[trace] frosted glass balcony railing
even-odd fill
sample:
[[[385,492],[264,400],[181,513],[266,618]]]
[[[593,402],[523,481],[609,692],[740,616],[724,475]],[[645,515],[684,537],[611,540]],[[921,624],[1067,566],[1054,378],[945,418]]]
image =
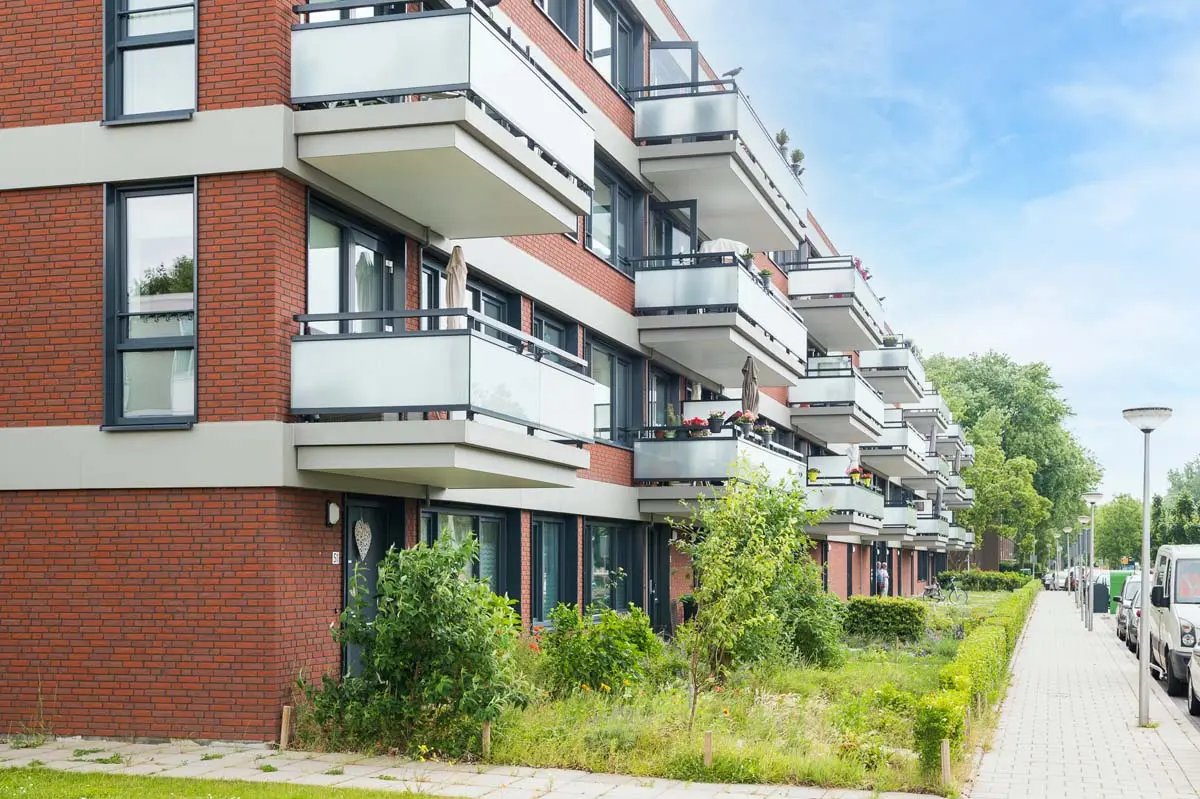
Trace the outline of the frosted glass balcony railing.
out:
[[[301,106],[331,107],[338,103],[392,103],[410,98],[464,94],[482,107],[513,135],[525,139],[530,148],[582,185],[593,186],[594,133],[578,103],[494,22],[469,2],[466,8],[371,16],[381,4],[339,2],[333,12],[323,3],[296,6],[296,11],[310,20],[292,28],[292,103]],[[324,19],[350,7],[365,14],[351,19]]]
[[[907,450],[915,457],[924,458],[928,449],[927,439],[911,426],[905,423],[890,423],[884,425],[882,434],[877,441],[876,446]]]
[[[917,535],[923,537],[933,537],[937,538],[948,539],[950,527],[950,521],[946,518],[942,516],[936,516],[922,515],[918,517]]]
[[[751,466],[765,466],[769,477],[774,483],[785,479],[790,472],[794,479],[802,482],[805,467],[801,454],[775,446],[769,448],[742,438],[734,438],[731,430],[728,435],[697,438],[686,438],[686,432],[679,430],[675,439],[651,438],[634,441],[634,480],[641,482],[702,482],[728,479],[735,462],[744,458]]]
[[[858,406],[865,414],[881,426],[885,418],[885,403],[880,395],[861,375],[853,366],[849,356],[821,356],[811,358],[808,363],[807,377],[800,384],[789,389],[789,402],[793,405],[848,405]]]
[[[884,510],[884,527],[902,528],[911,533],[915,533],[918,523],[918,513],[916,509],[908,505],[900,506],[886,506]]]
[[[663,311],[691,315],[703,310],[734,310],[764,330],[802,360],[807,352],[808,334],[803,321],[773,286],[763,284],[751,270],[751,265],[739,255],[732,253],[694,253],[638,259],[635,269],[635,307],[639,313]]]
[[[943,457],[936,455],[925,455],[925,466],[930,475],[936,476],[943,482],[949,482],[951,473],[948,461]]]
[[[866,350],[860,353],[860,368],[864,370],[878,370],[882,372],[908,373],[917,384],[923,386],[927,380],[923,365],[910,346],[886,346],[876,350]]]
[[[951,424],[951,412],[942,395],[928,383],[925,389],[925,395],[920,401],[904,405],[904,415],[906,419],[917,420],[932,420],[936,422],[939,429],[944,429]]]
[[[787,206],[802,219],[805,215],[808,204],[803,187],[746,97],[732,80],[657,85],[632,93],[635,108],[634,139],[640,142],[680,139],[689,140],[734,137],[740,142],[749,156],[761,169],[774,190]]]
[[[885,335],[884,321],[886,316],[881,302],[871,287],[852,256],[833,256],[820,258],[811,258],[802,262],[785,262],[784,268],[788,271],[789,283],[789,296],[794,299],[853,297],[860,303],[878,339]]]
[[[593,439],[596,386],[593,380],[568,367],[582,368],[587,364],[577,357],[465,308],[430,311],[396,311],[338,314],[300,315],[301,334],[292,339],[291,403],[294,414],[370,414],[392,412],[462,412],[576,441],[589,441]],[[439,329],[409,332],[405,322],[418,316],[440,321],[443,328],[456,323],[469,329]],[[376,329],[368,333],[313,332],[312,324],[335,329],[340,325],[369,325]]]
[[[806,505],[811,508],[829,508],[834,515],[850,513],[866,516],[882,522],[885,510],[883,495],[875,491],[860,485],[854,485],[843,478],[836,484],[828,484],[821,482],[809,486]]]

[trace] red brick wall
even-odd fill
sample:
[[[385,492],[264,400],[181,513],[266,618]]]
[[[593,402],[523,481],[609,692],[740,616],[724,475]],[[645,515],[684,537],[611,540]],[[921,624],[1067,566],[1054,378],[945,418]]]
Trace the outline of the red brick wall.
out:
[[[510,237],[508,241],[623,310],[632,314],[634,310],[634,284],[632,280],[586,249],[581,242],[575,242],[561,234]]]
[[[521,573],[520,602],[520,611],[523,627],[528,629],[532,622],[532,536],[531,523],[532,515],[530,511],[521,510],[520,515],[520,551]]]
[[[829,551],[827,563],[828,581],[828,591],[843,599],[847,599],[847,584],[846,565],[849,554],[849,545],[831,541],[828,546]]]
[[[197,261],[198,331],[197,373],[200,421],[268,420],[283,421],[290,419],[290,346],[296,326],[292,316],[305,311],[306,259],[305,187],[275,172],[200,177],[198,185],[198,245]]]
[[[104,190],[98,185],[0,192],[0,323],[5,341],[0,348],[0,400],[0,426],[101,424],[103,417],[103,243]],[[49,26],[41,13],[30,13],[48,30],[56,30],[59,22]],[[0,52],[4,47],[5,30],[11,30],[11,17],[8,25],[0,25]]]
[[[585,470],[577,470],[577,476],[582,479],[628,486],[632,485],[633,463],[633,453],[629,450],[603,443],[584,445],[590,455],[590,468]],[[576,490],[586,490],[581,487]]]
[[[691,593],[693,589],[693,575],[692,564],[689,556],[672,545],[669,556],[670,582],[669,587],[672,606],[672,617],[675,624],[683,623],[683,605],[678,601],[681,596]]]
[[[6,556],[0,564],[0,696],[0,727],[11,730],[35,721],[40,698],[47,726],[59,735],[183,737],[272,740],[278,731],[280,708],[291,695],[299,669],[312,676],[339,666],[339,654],[328,627],[341,608],[341,568],[331,564],[330,552],[340,548],[340,531],[324,526],[322,493],[269,489],[7,492],[0,506],[0,536]]]
[[[290,10],[293,4],[285,0],[270,0],[248,3],[237,0],[205,0],[199,3],[199,110],[207,110],[290,103],[290,59],[291,25],[301,19]]]

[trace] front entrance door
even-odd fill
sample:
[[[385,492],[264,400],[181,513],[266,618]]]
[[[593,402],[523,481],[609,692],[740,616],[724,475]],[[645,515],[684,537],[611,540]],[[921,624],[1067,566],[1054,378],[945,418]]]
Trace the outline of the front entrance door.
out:
[[[654,629],[661,632],[670,632],[672,625],[670,586],[670,530],[668,526],[659,524],[651,527],[647,537],[647,564],[649,616]]]
[[[363,497],[348,497],[345,502],[344,547],[344,606],[349,607],[352,602],[351,592],[354,585],[354,576],[357,568],[362,579],[362,586],[367,598],[364,614],[369,620],[374,618],[376,611],[375,592],[379,565],[390,546],[403,547],[403,517],[401,501],[387,498]],[[343,673],[357,673],[361,671],[361,648],[357,646],[346,646],[344,653]]]

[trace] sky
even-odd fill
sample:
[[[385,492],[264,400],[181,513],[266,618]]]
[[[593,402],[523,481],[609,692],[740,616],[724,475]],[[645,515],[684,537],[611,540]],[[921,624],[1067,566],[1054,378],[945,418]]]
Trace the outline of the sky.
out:
[[[1152,438],[1152,490],[1165,491],[1166,472],[1200,453],[1200,372],[1189,359],[1187,341],[1200,330],[1190,325],[1200,286],[1200,0],[855,0],[676,0],[671,4],[718,74],[741,65],[738,81],[771,132],[785,127],[806,156],[804,182],[812,211],[841,252],[862,258],[895,330],[913,338],[925,354],[1001,351],[1022,362],[1048,362],[1074,415],[1067,424],[1105,470],[1101,491],[1141,496],[1142,435],[1122,419],[1123,407],[1166,404],[1175,414]]]

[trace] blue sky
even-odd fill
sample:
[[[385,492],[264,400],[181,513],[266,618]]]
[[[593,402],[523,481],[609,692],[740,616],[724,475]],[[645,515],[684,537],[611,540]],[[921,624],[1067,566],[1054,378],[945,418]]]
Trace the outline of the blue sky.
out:
[[[1163,489],[1167,470],[1200,453],[1200,376],[1189,344],[1200,332],[1191,320],[1200,292],[1200,31],[1200,0],[1006,0],[1001,4],[966,0],[755,0],[677,0],[672,4],[718,73],[742,65],[739,82],[772,132],[784,126],[807,155],[805,181],[812,210],[843,253],[859,255],[872,272],[894,328],[914,338],[924,351],[962,355],[996,348],[1022,361],[1048,361],[1076,415],[1069,424],[1105,468],[1104,493],[1141,493],[1141,435],[1121,419],[1121,408],[1141,404],[1169,404],[1176,416],[1154,436],[1153,487]]]

